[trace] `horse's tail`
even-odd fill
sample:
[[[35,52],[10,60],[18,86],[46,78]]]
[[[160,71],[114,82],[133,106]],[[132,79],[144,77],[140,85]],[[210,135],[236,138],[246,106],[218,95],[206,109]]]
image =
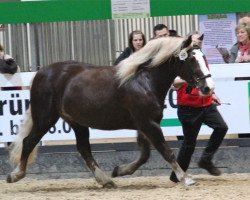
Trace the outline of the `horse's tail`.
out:
[[[29,107],[25,114],[24,119],[21,125],[17,135],[14,142],[11,144],[9,149],[10,159],[11,164],[16,165],[20,162],[21,155],[23,146],[23,139],[29,135],[31,131],[33,124],[33,122],[31,112],[31,106],[29,106]],[[37,151],[37,147],[35,147],[31,154],[29,156],[28,160],[28,164],[29,164],[35,159]]]

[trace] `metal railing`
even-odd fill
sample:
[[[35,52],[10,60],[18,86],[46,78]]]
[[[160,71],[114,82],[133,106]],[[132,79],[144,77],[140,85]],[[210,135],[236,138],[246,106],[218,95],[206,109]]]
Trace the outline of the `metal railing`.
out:
[[[0,29],[0,41],[3,45],[6,52],[14,57],[20,66],[22,71],[36,71],[37,67],[43,66],[55,62],[65,60],[76,60],[99,65],[111,65],[120,52],[128,45],[128,35],[133,30],[139,29],[144,33],[147,41],[153,37],[153,28],[156,24],[161,23],[166,24],[169,29],[176,29],[180,36],[184,36],[191,31],[198,29],[198,17],[195,15],[184,15],[180,16],[169,16],[131,19],[113,20],[76,21],[42,23],[26,24],[11,24],[3,25]]]

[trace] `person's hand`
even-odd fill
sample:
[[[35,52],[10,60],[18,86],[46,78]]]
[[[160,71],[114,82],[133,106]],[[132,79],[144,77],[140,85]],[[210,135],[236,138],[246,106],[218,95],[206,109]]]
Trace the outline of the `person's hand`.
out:
[[[217,96],[217,94],[216,96],[213,92],[212,97],[213,103],[215,103],[217,105],[221,105],[221,101],[220,100]]]
[[[230,55],[228,54],[223,54],[222,57],[225,63],[229,63]]]
[[[220,54],[221,54],[223,59],[225,63],[229,63],[230,55],[230,54],[226,48],[220,47],[217,45],[216,44],[216,48]]]
[[[184,84],[186,84],[186,81],[178,77],[177,77],[172,84],[171,88],[175,90],[177,90]]]

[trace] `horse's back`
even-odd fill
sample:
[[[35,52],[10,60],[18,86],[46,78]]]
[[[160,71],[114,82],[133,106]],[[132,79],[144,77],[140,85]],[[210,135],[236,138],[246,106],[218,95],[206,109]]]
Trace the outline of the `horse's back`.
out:
[[[120,120],[117,118],[128,117],[128,113],[125,113],[119,102],[119,86],[118,81],[115,76],[115,67],[99,67],[82,63],[67,61],[69,62],[60,62],[41,68],[36,75],[32,84],[31,99],[32,107],[35,107],[36,112],[41,112],[41,107],[45,106],[44,110],[49,110],[53,109],[65,119],[69,116],[73,117],[75,121],[81,122],[83,125],[83,121],[90,126],[99,126],[97,125],[101,120],[100,127],[109,129],[105,124],[110,124],[109,121]],[[114,112],[111,120],[107,117],[111,112]]]
[[[52,88],[55,87],[58,89],[58,87],[66,87],[67,84],[72,80],[80,75],[84,77],[88,77],[90,73],[91,74],[97,74],[99,70],[100,71],[104,71],[105,68],[106,70],[107,71],[111,71],[106,69],[108,69],[108,67],[99,67],[92,65],[84,63],[73,61],[65,61],[63,62],[58,62],[41,68],[37,73],[35,77],[33,82],[32,87],[37,87],[37,85],[40,89],[42,86],[45,87],[47,86]],[[86,75],[83,74],[86,73]]]

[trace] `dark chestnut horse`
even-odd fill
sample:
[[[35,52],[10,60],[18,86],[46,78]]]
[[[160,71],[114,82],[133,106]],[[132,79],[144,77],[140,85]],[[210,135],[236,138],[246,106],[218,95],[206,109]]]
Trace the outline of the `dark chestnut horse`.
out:
[[[160,125],[163,114],[164,102],[167,93],[175,77],[179,76],[187,81],[191,86],[199,88],[203,95],[209,95],[213,90],[213,82],[208,71],[202,52],[198,49],[191,49],[191,38],[186,39],[180,38],[169,37],[152,40],[144,47],[139,51],[133,54],[116,66],[97,66],[71,61],[55,63],[40,69],[37,73],[33,81],[31,89],[31,106],[27,112],[23,123],[14,143],[13,143],[11,152],[11,159],[16,165],[15,170],[7,176],[7,182],[11,183],[21,180],[25,175],[27,165],[32,156],[32,152],[41,139],[56,122],[60,116],[71,125],[75,133],[77,144],[77,149],[85,161],[88,167],[94,175],[98,183],[105,187],[116,187],[115,183],[101,170],[92,155],[89,140],[89,127],[106,130],[129,129],[133,129],[138,131],[138,136],[137,140],[141,151],[139,158],[131,163],[115,167],[112,175],[113,177],[126,175],[134,173],[139,167],[147,161],[150,155],[150,144],[152,144],[155,148],[171,166],[180,181],[187,185],[194,184],[193,180],[185,174],[178,164],[174,154],[165,141]]]

